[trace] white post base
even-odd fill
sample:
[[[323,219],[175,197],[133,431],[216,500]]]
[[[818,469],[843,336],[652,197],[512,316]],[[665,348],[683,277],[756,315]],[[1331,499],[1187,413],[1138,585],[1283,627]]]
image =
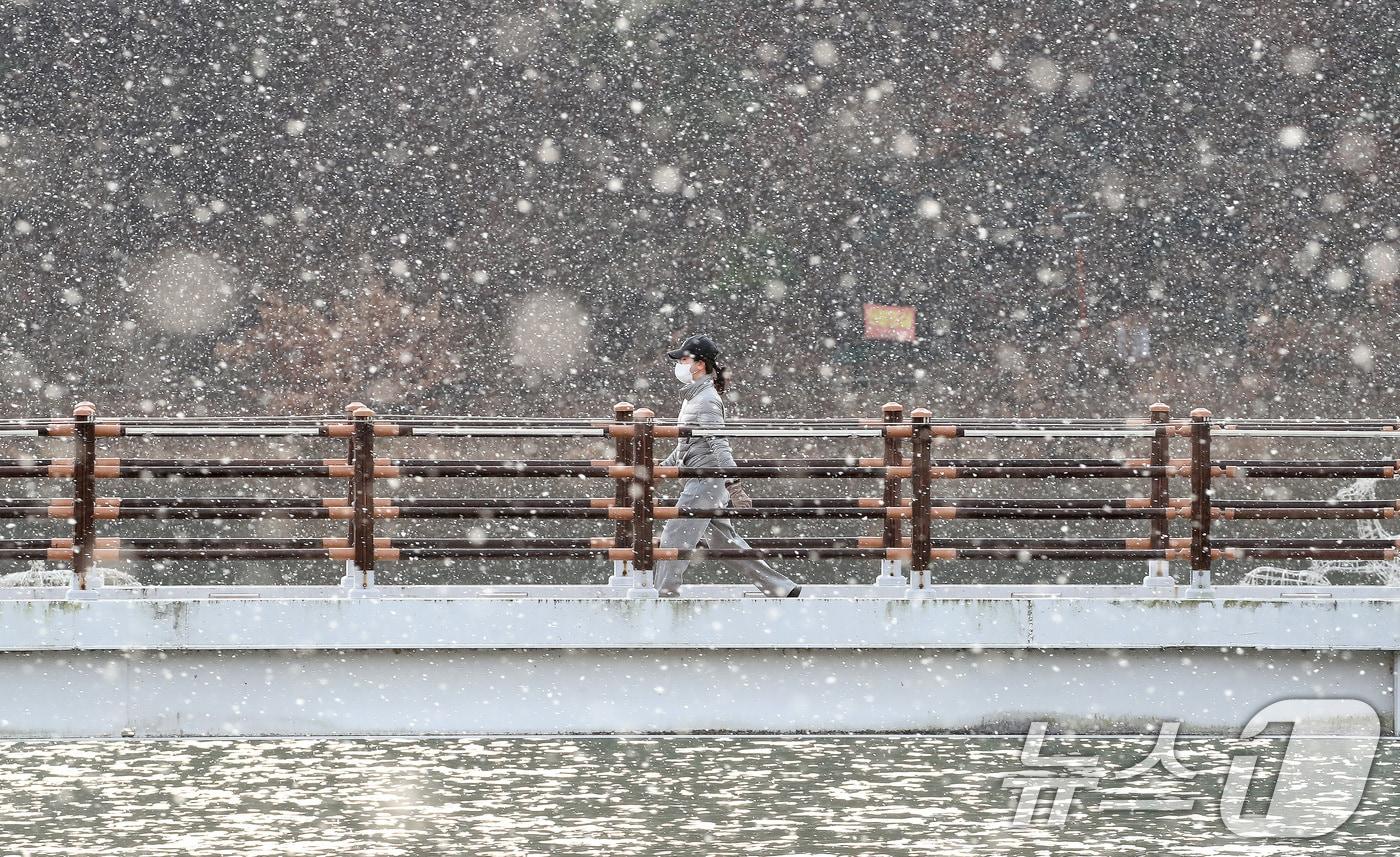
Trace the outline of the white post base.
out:
[[[1168,560],[1153,559],[1147,562],[1148,573],[1143,580],[1143,586],[1163,586],[1168,587],[1175,586],[1176,582],[1171,575]]]
[[[875,582],[876,586],[895,586],[904,587],[908,585],[908,581],[902,572],[902,565],[900,560],[881,560],[880,573]]]
[[[929,570],[918,571],[911,569],[910,574],[909,584],[906,590],[906,597],[912,599],[919,599],[929,597],[930,593]]]
[[[608,585],[615,588],[631,588],[633,584],[633,577],[631,561],[625,560],[613,560],[612,565],[613,569],[612,576],[609,578]]]
[[[93,568],[86,576],[87,589],[80,589],[77,571],[72,572],[70,578],[70,585],[65,595],[66,600],[96,600],[99,596],[98,591],[103,588],[104,578],[100,569]]]
[[[359,585],[357,566],[353,560],[345,560],[345,572],[340,581],[340,587],[347,589]]]
[[[1214,592],[1212,586],[1210,569],[1193,569],[1191,573],[1191,583],[1184,594],[1184,598],[1209,599],[1214,598]]]
[[[382,591],[375,584],[375,573],[373,569],[363,570],[352,560],[346,562],[346,574],[342,581],[345,598],[376,598],[382,596]]]
[[[634,570],[632,577],[633,584],[627,591],[627,598],[632,599],[652,599],[659,598],[659,592],[654,583],[654,571],[650,570],[638,571]]]

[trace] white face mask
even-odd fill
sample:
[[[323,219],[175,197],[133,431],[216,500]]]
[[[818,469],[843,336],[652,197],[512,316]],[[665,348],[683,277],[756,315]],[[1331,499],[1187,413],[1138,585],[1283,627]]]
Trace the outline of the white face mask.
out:
[[[674,364],[674,374],[678,381],[685,383],[693,381],[692,372],[693,363],[678,363]]]

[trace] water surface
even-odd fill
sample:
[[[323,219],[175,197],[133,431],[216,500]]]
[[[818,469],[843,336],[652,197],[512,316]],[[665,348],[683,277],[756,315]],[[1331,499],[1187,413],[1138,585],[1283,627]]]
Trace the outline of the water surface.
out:
[[[687,736],[430,739],[303,739],[10,742],[0,745],[0,776],[5,806],[0,816],[0,852],[27,855],[147,854],[246,855],[577,854],[590,855],[745,854],[1174,855],[1397,854],[1400,846],[1400,741],[1383,739],[1357,814],[1331,835],[1311,840],[1244,839],[1229,832],[1218,815],[1219,790],[1233,753],[1259,754],[1261,771],[1278,771],[1282,741],[1177,738],[1175,754],[1194,778],[1177,779],[1159,767],[1137,778],[1111,781],[1076,793],[1062,828],[1047,824],[1048,796],[1030,825],[1013,823],[1016,792],[1002,787],[1003,777],[1021,770],[1021,738],[973,736]],[[1101,756],[1109,770],[1125,769],[1150,753],[1152,738],[1051,738],[1044,754]],[[1113,797],[1200,797],[1189,812],[1105,811],[1100,801]],[[1272,786],[1259,780],[1249,809],[1263,812]]]

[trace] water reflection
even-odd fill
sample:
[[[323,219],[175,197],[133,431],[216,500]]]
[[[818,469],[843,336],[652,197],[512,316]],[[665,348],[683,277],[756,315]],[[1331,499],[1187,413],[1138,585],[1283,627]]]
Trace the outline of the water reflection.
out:
[[[432,853],[653,855],[732,852],[775,854],[892,854],[936,851],[950,855],[1063,854],[1169,854],[1398,853],[1400,842],[1393,820],[1400,811],[1400,741],[1384,739],[1358,813],[1333,834],[1310,842],[1242,839],[1229,833],[1219,818],[1219,797],[1231,754],[1258,754],[1261,766],[1246,811],[1264,811],[1283,742],[1179,738],[1175,755],[1195,777],[1180,779],[1161,769],[1076,793],[1063,827],[1013,824],[1016,793],[1001,786],[1005,777],[1021,769],[1021,739],[1000,737],[918,736],[811,737],[689,736],[668,738],[623,737],[327,740],[313,739],[44,742],[12,742],[2,746],[0,778],[6,797],[0,839],[5,853],[70,855],[114,853],[399,855]],[[1051,738],[1044,754],[1097,755],[1112,769],[1128,768],[1152,751],[1151,738]],[[1100,800],[1139,795],[1198,799],[1188,812],[1105,811]]]

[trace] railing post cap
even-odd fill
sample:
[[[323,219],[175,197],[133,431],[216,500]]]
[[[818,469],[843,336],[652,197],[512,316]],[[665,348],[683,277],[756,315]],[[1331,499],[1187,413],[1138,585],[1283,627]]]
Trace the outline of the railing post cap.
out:
[[[95,414],[96,409],[94,404],[84,400],[76,405],[73,412],[74,417],[89,417]]]
[[[614,412],[634,411],[634,406],[632,403],[624,401],[614,404]]]
[[[927,420],[932,417],[932,413],[929,409],[920,407],[915,409],[912,413],[912,418],[915,420]]]
[[[889,402],[884,404],[882,409],[884,413],[898,412],[902,412],[904,409],[902,404],[895,402]]]
[[[634,419],[641,421],[650,420],[655,416],[654,411],[648,408],[643,407],[634,411]]]
[[[1211,416],[1211,411],[1205,408],[1196,408],[1191,411],[1191,416],[1193,420],[1208,420]]]
[[[355,401],[348,404],[345,409],[347,413],[352,415],[357,412],[357,411],[366,407],[362,402]]]
[[[356,419],[370,419],[375,416],[375,412],[371,409],[363,405],[361,405],[352,412],[352,417]]]
[[[1150,411],[1154,413],[1168,413],[1170,409],[1169,405],[1161,402],[1155,402],[1150,407]]]

